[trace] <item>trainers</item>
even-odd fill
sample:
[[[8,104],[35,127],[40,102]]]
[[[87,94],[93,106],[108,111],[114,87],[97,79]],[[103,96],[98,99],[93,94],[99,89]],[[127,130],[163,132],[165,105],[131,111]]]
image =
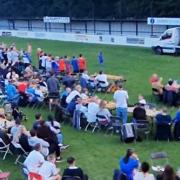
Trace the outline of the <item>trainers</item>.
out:
[[[65,161],[65,159],[64,161],[62,157],[57,157],[56,160],[56,162],[61,162]]]
[[[63,150],[67,149],[70,145],[64,145],[59,148],[62,150]]]

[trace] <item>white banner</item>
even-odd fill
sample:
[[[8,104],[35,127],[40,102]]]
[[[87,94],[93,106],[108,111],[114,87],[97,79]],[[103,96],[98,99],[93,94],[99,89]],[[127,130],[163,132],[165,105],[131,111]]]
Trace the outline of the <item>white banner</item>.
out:
[[[147,20],[147,24],[150,25],[180,25],[180,18],[160,18],[152,17],[148,17]]]
[[[43,17],[44,24],[45,23],[70,23],[70,18],[68,17],[52,17],[47,16]]]

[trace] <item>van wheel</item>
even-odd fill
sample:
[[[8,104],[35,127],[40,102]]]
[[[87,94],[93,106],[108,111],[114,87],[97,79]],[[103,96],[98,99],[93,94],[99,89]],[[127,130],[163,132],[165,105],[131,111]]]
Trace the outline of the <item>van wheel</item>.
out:
[[[162,48],[158,46],[159,47],[156,47],[154,51],[155,51],[155,54],[160,55],[162,54]]]

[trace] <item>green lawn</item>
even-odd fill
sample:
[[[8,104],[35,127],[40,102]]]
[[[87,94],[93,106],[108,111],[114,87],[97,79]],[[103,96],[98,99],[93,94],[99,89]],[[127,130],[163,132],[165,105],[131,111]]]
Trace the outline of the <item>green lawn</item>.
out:
[[[37,64],[37,59],[35,55],[37,47],[39,47],[51,54],[60,56],[62,55],[66,55],[70,56],[82,53],[87,60],[88,71],[92,73],[96,72],[100,69],[97,63],[97,53],[101,49],[105,57],[105,64],[103,68],[107,74],[108,73],[122,75],[127,79],[125,86],[129,93],[130,103],[136,102],[138,94],[143,94],[148,101],[153,102],[154,101],[151,95],[151,88],[147,81],[152,73],[157,73],[164,78],[164,83],[170,78],[179,79],[180,75],[179,66],[180,68],[180,58],[171,56],[160,56],[154,55],[150,49],[118,46],[102,45],[65,42],[42,40],[38,40],[14,38],[2,38],[1,36],[0,40],[8,44],[15,42],[18,48],[26,47],[28,42],[32,44],[33,50],[33,60],[34,64]],[[171,142],[169,143],[165,142],[143,141],[142,143],[132,144],[124,144],[120,143],[119,137],[107,135],[103,133],[93,133],[73,130],[73,129],[67,125],[63,125],[63,131],[65,138],[65,143],[71,144],[71,147],[63,153],[63,159],[73,154],[77,159],[77,164],[84,169],[89,176],[91,180],[111,180],[113,169],[118,167],[118,160],[125,152],[126,148],[131,147],[135,148],[142,162],[144,160],[149,161],[149,153],[156,151],[166,151],[169,155],[170,162],[176,169],[179,165],[179,156],[177,152],[180,150],[180,144],[177,142]],[[10,180],[21,180],[19,168],[14,165],[11,155],[4,161],[0,160],[0,169],[11,171],[12,176],[11,176]],[[45,118],[48,113],[48,110],[39,109],[35,110],[26,108],[22,111],[26,113],[29,119],[26,125],[30,127],[33,120],[33,116],[36,111],[41,112]],[[62,170],[66,165],[65,161],[64,163],[57,164]],[[169,112],[174,116],[175,108],[169,108]],[[109,95],[105,98],[112,99],[112,95]]]

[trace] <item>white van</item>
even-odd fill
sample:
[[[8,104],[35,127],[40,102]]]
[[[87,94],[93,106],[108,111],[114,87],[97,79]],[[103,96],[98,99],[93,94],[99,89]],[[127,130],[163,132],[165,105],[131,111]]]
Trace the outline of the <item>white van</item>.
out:
[[[161,35],[159,39],[155,44],[156,45],[152,46],[153,51],[157,54],[169,53],[172,54],[179,54],[180,52],[180,27],[175,27],[177,28],[172,28],[168,29]]]

